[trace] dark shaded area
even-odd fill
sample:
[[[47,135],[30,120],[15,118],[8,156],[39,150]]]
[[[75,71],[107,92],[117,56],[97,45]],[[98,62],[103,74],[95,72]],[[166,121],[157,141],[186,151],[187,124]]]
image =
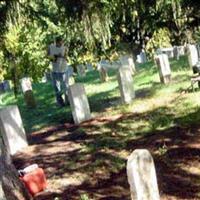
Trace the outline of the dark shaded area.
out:
[[[200,177],[198,170],[200,166],[200,129],[198,123],[200,117],[193,122],[193,125],[188,125],[188,120],[193,119],[200,115],[200,110],[180,118],[174,118],[173,114],[167,113],[167,107],[163,107],[144,114],[140,114],[136,115],[130,114],[123,115],[116,118],[105,119],[99,118],[94,119],[82,124],[82,128],[66,126],[47,132],[33,134],[30,138],[32,141],[32,149],[14,156],[14,163],[18,169],[33,163],[37,163],[44,168],[47,175],[48,181],[56,177],[62,184],[65,177],[71,178],[75,173],[79,173],[78,184],[68,183],[66,187],[62,186],[61,191],[57,193],[53,188],[48,192],[39,194],[36,199],[52,199],[56,197],[73,200],[80,199],[81,195],[86,194],[91,198],[99,200],[108,200],[112,199],[117,200],[130,200],[129,191],[126,174],[126,158],[120,154],[125,151],[128,155],[135,149],[144,148],[150,150],[154,158],[161,197],[162,200],[173,198],[176,199],[200,199],[199,193],[200,193],[199,183]],[[133,133],[129,135],[126,134],[122,135],[117,132],[125,121],[132,121],[144,118],[152,117],[158,114],[159,120],[152,120],[152,131],[144,133]],[[158,130],[157,127],[165,126],[167,122],[160,119],[165,118],[176,121],[177,125],[165,130]],[[100,132],[100,125],[110,128],[111,131]],[[86,176],[88,177],[80,181],[79,178]],[[129,130],[124,130],[125,133]],[[135,136],[140,135],[140,137]]]

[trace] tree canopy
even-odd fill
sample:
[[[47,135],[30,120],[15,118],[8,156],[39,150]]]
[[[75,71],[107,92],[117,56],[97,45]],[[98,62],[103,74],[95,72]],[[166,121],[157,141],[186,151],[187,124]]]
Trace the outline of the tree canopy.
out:
[[[129,51],[135,54],[143,48],[149,53],[161,45],[183,44],[187,42],[192,42],[199,38],[200,13],[199,8],[200,2],[197,1],[181,0],[109,0],[33,0],[0,0],[0,17],[1,33],[0,44],[1,48],[0,55],[1,74],[11,78],[11,66],[10,62],[14,57],[15,63],[15,67],[18,72],[18,79],[27,74],[36,80],[40,78],[44,72],[48,67],[48,62],[46,59],[46,48],[49,43],[53,41],[56,35],[62,35],[68,48],[68,62],[73,65],[80,63],[94,63],[103,57],[112,58],[111,55],[118,51]]]

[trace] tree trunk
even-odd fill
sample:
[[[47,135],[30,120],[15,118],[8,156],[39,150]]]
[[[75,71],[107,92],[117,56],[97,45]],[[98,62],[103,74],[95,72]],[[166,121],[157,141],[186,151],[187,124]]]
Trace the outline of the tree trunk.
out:
[[[3,140],[0,136],[0,148],[1,146],[0,155],[0,172],[1,188],[0,188],[3,192],[2,195],[0,194],[2,198],[1,200],[7,199],[8,200],[31,200],[32,198],[29,194],[22,182],[20,180],[18,176],[18,172],[17,171],[12,163],[11,158],[9,154],[6,149],[6,147],[3,142]]]

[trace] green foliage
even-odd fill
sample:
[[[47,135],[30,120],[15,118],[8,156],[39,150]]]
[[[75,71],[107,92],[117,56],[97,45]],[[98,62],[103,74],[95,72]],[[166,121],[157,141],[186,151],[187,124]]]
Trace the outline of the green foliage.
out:
[[[153,57],[154,54],[156,49],[158,48],[165,47],[171,47],[170,34],[169,30],[167,28],[163,28],[163,29],[156,30],[153,34],[152,38],[149,40],[146,46],[146,51],[149,53],[150,57]]]

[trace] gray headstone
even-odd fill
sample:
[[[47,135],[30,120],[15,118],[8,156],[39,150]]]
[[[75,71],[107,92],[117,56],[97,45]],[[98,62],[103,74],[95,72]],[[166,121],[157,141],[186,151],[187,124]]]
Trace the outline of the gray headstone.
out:
[[[179,60],[180,54],[178,46],[175,46],[173,50],[174,52],[174,58],[177,60]]]
[[[187,45],[187,51],[189,64],[191,68],[197,64],[198,60],[198,53],[197,49],[195,45],[189,45],[191,44]]]
[[[157,182],[156,173],[153,159],[149,151],[145,149],[140,149],[142,150],[137,150],[133,151],[131,155],[129,157],[127,163],[127,171],[128,181],[130,186],[131,198],[133,200],[160,200],[159,193]]]
[[[18,151],[23,149],[23,148],[28,146],[28,145],[25,132],[23,127],[22,120],[20,115],[19,110],[17,106],[7,106],[7,107],[0,109],[0,134],[2,135],[4,143],[7,148],[8,152],[12,155],[16,153]]]
[[[135,98],[135,94],[134,90],[133,83],[132,75],[130,70],[126,68],[119,68],[118,75],[118,81],[120,92],[122,103],[129,103]]]
[[[135,71],[135,66],[134,61],[132,57],[128,55],[120,57],[121,66],[124,68],[128,68],[131,72],[133,75]]]
[[[169,62],[168,57],[166,54],[159,54],[161,55],[157,55],[155,58],[157,66],[158,66],[160,79],[162,83],[166,84],[170,82],[171,78],[171,71]]]
[[[77,67],[77,71],[79,76],[84,77],[86,75],[85,66],[81,64],[82,65],[78,65]]]
[[[99,74],[101,82],[106,82],[108,79],[108,73],[107,75],[108,66],[110,66],[110,62],[108,65],[107,62],[105,62],[101,61],[101,62],[97,64],[97,69],[99,72]]]
[[[88,71],[92,71],[93,69],[93,68],[92,64],[87,64],[86,66]]]
[[[68,95],[70,104],[72,111],[72,113],[75,124],[78,124],[84,121],[91,119],[91,115],[88,101],[84,87],[84,85],[79,83],[77,83],[75,84],[70,86],[68,91]]]

